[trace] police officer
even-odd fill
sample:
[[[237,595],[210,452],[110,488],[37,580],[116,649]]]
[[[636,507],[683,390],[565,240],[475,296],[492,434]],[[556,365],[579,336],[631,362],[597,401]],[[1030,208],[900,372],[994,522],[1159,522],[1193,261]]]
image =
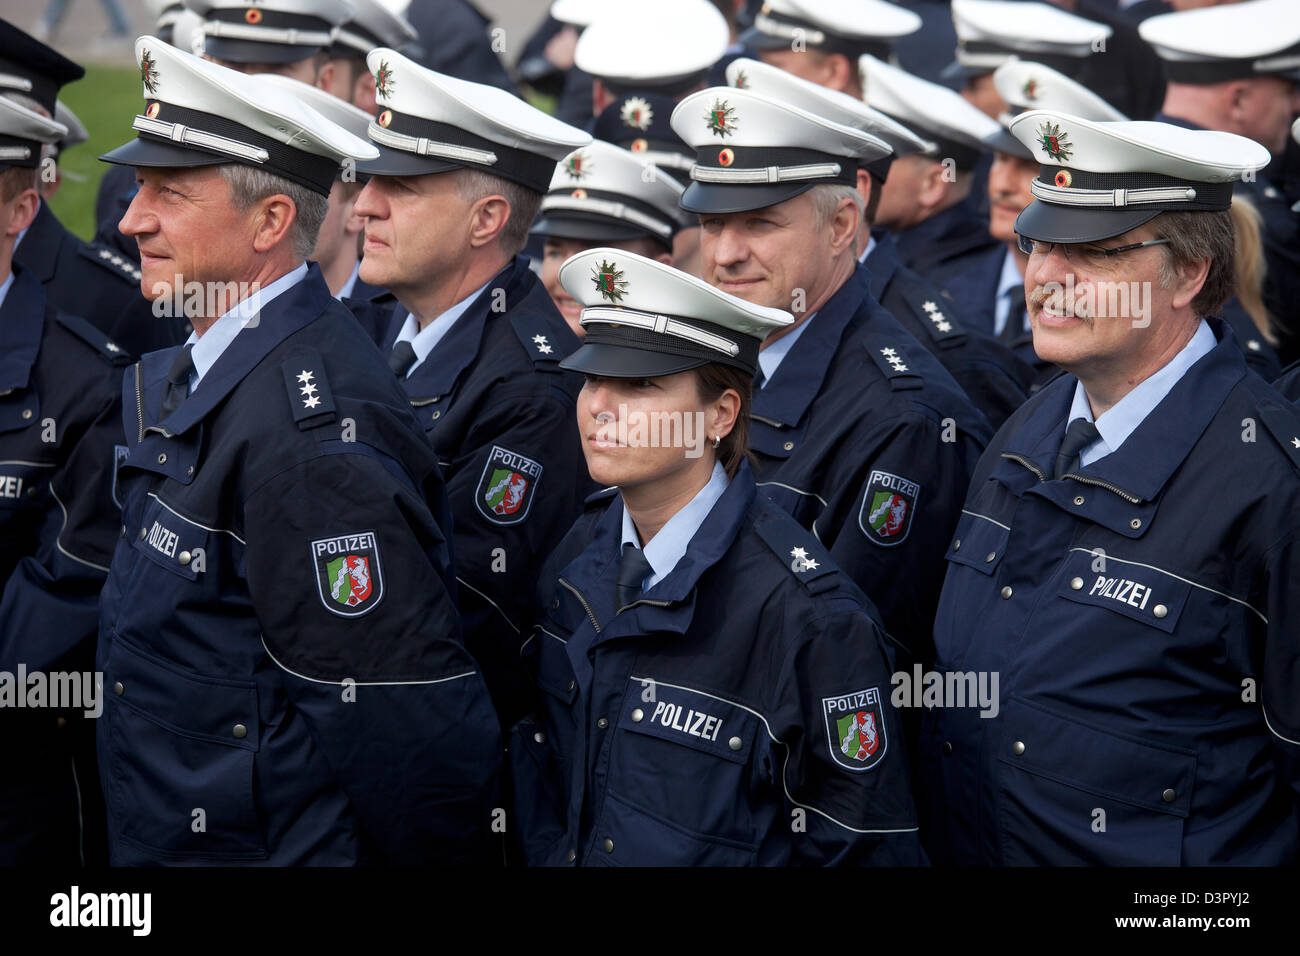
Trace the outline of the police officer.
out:
[[[139,269],[118,251],[100,243],[84,243],[65,228],[44,201],[30,226],[20,235],[12,258],[45,286],[47,299],[56,309],[84,317],[133,355],[174,344],[180,340],[181,323],[154,316],[147,301],[141,294]],[[84,69],[5,21],[0,19],[0,95],[47,117],[54,117],[59,88],[84,76]]]
[[[897,715],[887,702],[892,653],[869,601],[841,573],[814,536],[757,492],[744,452],[751,383],[764,336],[793,322],[788,313],[744,302],[661,263],[612,248],[596,248],[572,257],[561,270],[565,289],[584,306],[585,344],[562,364],[586,374],[577,414],[587,464],[597,484],[615,486],[597,496],[548,561],[537,590],[543,617],[524,648],[539,690],[536,715],[515,727],[511,747],[517,825],[528,863],[548,865],[789,865],[922,863]],[[636,437],[663,420],[680,422],[679,440],[663,444]]]
[[[239,0],[185,0],[187,8],[202,16],[203,51],[206,58],[244,73],[278,73],[315,85],[329,61],[336,29],[351,18],[353,10],[349,0],[260,0],[255,5]]]
[[[856,188],[858,166],[884,156],[890,147],[880,139],[746,89],[715,88],[687,97],[672,115],[673,128],[697,149],[698,161],[680,204],[702,223],[703,279],[752,303],[791,310],[799,321],[766,341],[758,357],[763,382],[755,395],[750,443],[758,486],[815,534],[879,609],[889,633],[924,658],[943,571],[936,565],[954,524],[973,465],[991,432],[986,421],[935,358],[871,297],[868,271],[857,262],[854,245],[860,227],[862,199]]]
[[[455,610],[445,496],[434,455],[385,363],[346,309],[332,298],[317,266],[304,264],[341,162],[375,157],[373,148],[276,89],[143,36],[135,45],[147,95],[145,110],[132,123],[139,136],[104,158],[133,165],[142,184],[121,226],[140,243],[147,287],[187,278],[204,289],[185,298],[196,330],[184,347],[147,355],[127,372],[124,387],[126,453],[116,469],[123,522],[102,598],[98,665],[109,693],[97,735],[114,864],[215,863],[319,864],[461,862],[478,859],[488,837],[500,734],[481,676],[461,641]]]
[[[851,97],[808,82],[769,65],[741,57],[727,67],[727,77],[734,84],[773,97],[880,138],[892,148],[890,154],[858,164],[857,188],[864,201],[863,219],[856,241],[858,257],[871,275],[871,293],[910,333],[933,353],[991,423],[999,425],[1026,398],[1033,371],[993,338],[965,327],[961,310],[934,285],[901,264],[893,239],[883,229],[873,233],[871,226],[893,158],[932,149],[931,145],[900,124]]]
[[[927,789],[929,847],[933,858],[962,864],[1288,864],[1296,859],[1298,824],[1296,796],[1300,725],[1294,681],[1300,649],[1295,624],[1300,587],[1300,414],[1248,368],[1228,326],[1212,317],[1232,286],[1233,231],[1229,210],[1234,181],[1269,162],[1266,149],[1243,137],[1148,123],[1093,122],[1055,111],[1033,110],[1014,119],[1010,131],[1040,159],[1034,199],[1014,224],[1029,248],[1030,315],[1037,353],[1067,369],[1008,420],[981,460],[947,554],[948,574],[935,626],[937,677],[1000,674],[1000,712],[992,720],[960,705],[926,709],[917,784]],[[1116,310],[1097,292],[1105,283],[1133,283],[1152,292],[1146,315]],[[1067,276],[1077,285],[1074,310],[1064,302]]]
[[[994,243],[972,197],[979,166],[986,151],[985,139],[996,132],[998,124],[953,91],[916,77],[875,58],[865,55],[860,62],[867,85],[866,103],[933,144],[933,149],[901,156],[891,167],[890,176],[883,187],[875,222],[892,232],[903,263],[942,288],[947,276],[961,270]]]
[[[0,96],[0,286],[0,547],[0,671],[7,675],[73,673],[78,690],[95,690],[81,679],[93,671],[98,595],[117,536],[118,518],[111,493],[114,446],[121,443],[120,375],[127,353],[84,319],[56,311],[47,303],[43,287],[30,271],[11,263],[15,236],[30,224],[40,203],[38,169],[44,147],[69,134],[66,127]],[[94,781],[92,700],[43,702],[48,706],[82,706],[71,710],[17,710],[12,698],[0,710],[8,770],[0,779],[0,866],[103,864],[103,808]],[[18,686],[17,693],[26,697],[28,686]]]
[[[1264,304],[1280,324],[1279,357],[1284,365],[1300,358],[1300,218],[1293,213],[1285,194],[1281,159],[1287,143],[1289,126],[1300,107],[1300,13],[1290,0],[1251,0],[1231,6],[1166,14],[1145,20],[1138,29],[1165,62],[1168,84],[1163,109],[1156,119],[1193,129],[1221,130],[1246,136],[1262,144],[1276,159],[1262,175],[1243,182],[1241,192],[1250,198],[1263,218],[1263,240],[1268,267],[1264,282]]]
[[[352,10],[350,18],[332,30],[333,43],[328,50],[329,58],[317,76],[316,85],[372,116],[376,111],[374,78],[365,61],[369,51],[381,46],[401,50],[416,44],[419,38],[415,28],[403,17],[376,0],[348,0]]]
[[[597,245],[618,248],[672,265],[673,240],[683,224],[683,214],[678,205],[684,186],[637,155],[598,140],[571,153],[557,164],[548,194],[542,201],[540,215],[530,231],[543,239],[542,283],[577,338],[585,336],[579,321],[581,307],[559,281],[560,266],[575,254]]]
[[[453,510],[460,609],[468,647],[481,664],[503,722],[521,716],[526,683],[517,656],[534,608],[523,582],[534,580],[541,560],[578,514],[588,489],[571,414],[580,380],[557,365],[578,343],[520,251],[559,160],[591,140],[587,134],[549,117],[508,93],[429,71],[396,52],[381,48],[369,54],[382,110],[368,129],[381,157],[358,168],[371,176],[354,209],[367,220],[361,278],[391,291],[366,305],[353,304],[364,325],[373,331],[441,461]]]

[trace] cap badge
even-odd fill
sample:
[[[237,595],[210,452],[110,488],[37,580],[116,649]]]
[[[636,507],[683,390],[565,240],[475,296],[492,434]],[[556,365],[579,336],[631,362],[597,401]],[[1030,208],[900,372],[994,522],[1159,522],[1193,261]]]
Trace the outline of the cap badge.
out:
[[[1056,186],[1063,188],[1067,188],[1071,186],[1072,182],[1072,174],[1067,170],[1060,170],[1055,174],[1054,181]]]
[[[161,104],[157,101],[152,101],[147,105],[145,113],[146,117],[151,119],[156,118],[160,110]]]
[[[576,188],[571,193],[571,198],[580,200],[588,198],[588,194],[586,190],[581,188]]]
[[[629,148],[631,152],[645,152],[648,148],[648,143],[646,139],[642,138],[637,138],[631,143]]]
[[[564,162],[564,168],[568,176],[575,180],[582,180],[590,171],[589,161],[586,155],[579,150],[569,156]]]
[[[615,263],[602,260],[598,270],[593,270],[593,280],[596,288],[602,297],[608,301],[616,303],[620,302],[625,294],[629,282],[622,278],[624,274],[623,270],[618,270]]]
[[[727,167],[731,166],[735,159],[733,151],[729,148],[723,148],[718,155],[718,162],[720,166]]]
[[[648,130],[653,120],[654,113],[649,103],[644,98],[634,96],[626,99],[621,106],[620,115],[622,121],[626,126],[644,131]]]
[[[1059,162],[1063,162],[1071,157],[1073,145],[1068,138],[1068,133],[1062,130],[1060,126],[1046,121],[1037,128],[1041,148],[1052,158]]]
[[[1027,100],[1034,101],[1038,99],[1038,85],[1036,79],[1030,78],[1023,84],[1022,93]]]
[[[251,8],[245,11],[245,19],[248,24],[253,25],[259,24],[263,20],[263,15],[261,11],[255,8]]]
[[[377,119],[378,125],[384,128],[390,127],[393,117],[392,111],[386,108],[378,115]]]
[[[154,59],[148,50],[144,49],[141,54],[140,71],[141,79],[146,91],[152,94],[156,92],[159,76]]]
[[[393,76],[393,71],[387,60],[381,60],[376,75],[376,92],[378,96],[385,98],[391,97],[395,84]]]
[[[734,84],[735,88],[744,89],[748,88],[748,79],[746,73],[741,69],[737,74]]]
[[[733,133],[737,127],[735,109],[729,106],[726,101],[715,99],[709,113],[705,118],[709,129],[714,133],[725,138]]]

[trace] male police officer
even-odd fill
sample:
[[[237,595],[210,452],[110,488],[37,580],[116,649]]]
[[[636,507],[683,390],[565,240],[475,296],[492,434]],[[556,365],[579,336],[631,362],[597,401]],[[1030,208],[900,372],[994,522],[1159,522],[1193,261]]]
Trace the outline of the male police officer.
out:
[[[595,246],[615,247],[672,265],[673,238],[682,226],[683,214],[678,205],[684,186],[635,154],[597,140],[573,152],[559,162],[531,234],[544,237],[541,278],[554,303],[578,338],[585,336],[579,321],[581,308],[559,281],[560,266],[571,256]]]
[[[965,328],[960,308],[942,295],[940,288],[901,264],[892,238],[883,230],[873,233],[871,226],[893,158],[934,148],[906,128],[858,100],[762,63],[741,57],[727,66],[727,75],[732,84],[779,99],[831,120],[878,137],[892,148],[888,155],[858,162],[857,188],[864,201],[863,219],[856,241],[859,258],[871,275],[871,293],[912,335],[933,353],[991,423],[998,426],[1025,399],[1033,375],[1029,367],[988,335]]]
[[[0,673],[69,674],[90,696],[77,701],[41,700],[48,708],[79,706],[74,710],[16,710],[12,696],[0,708],[8,771],[0,779],[0,865],[92,865],[104,863],[102,807],[94,780],[93,717],[96,697],[92,681],[98,596],[118,534],[117,508],[111,496],[114,445],[121,443],[120,376],[127,354],[85,319],[58,312],[48,305],[43,287],[28,269],[11,265],[14,241],[36,216],[42,147],[68,134],[65,127],[0,96],[0,298],[0,605]],[[16,690],[25,702],[29,687]]]
[[[328,50],[329,59],[318,72],[316,85],[372,115],[376,110],[374,78],[366,63],[368,52],[380,46],[402,50],[418,41],[417,31],[404,17],[390,10],[378,0],[347,0],[352,8],[351,17],[332,31],[333,43]]]
[[[934,629],[940,680],[948,687],[964,675],[1000,674],[1001,713],[991,720],[949,698],[923,716],[919,778],[930,791],[930,845],[935,858],[965,864],[1287,864],[1297,857],[1300,712],[1293,682],[1300,650],[1295,624],[1300,596],[1300,414],[1247,367],[1227,325],[1211,317],[1233,286],[1233,233],[1229,209],[1234,181],[1269,161],[1266,149],[1242,137],[1159,124],[1094,122],[1040,109],[1015,118],[1010,130],[1042,163],[1032,203],[1015,222],[1029,252],[1030,315],[1037,353],[1071,372],[1050,383],[1008,421],[981,460],[947,557],[950,567]],[[1109,289],[1142,294],[1141,309]]]
[[[255,5],[238,0],[186,0],[186,7],[203,17],[204,55],[209,59],[245,73],[276,72],[314,85],[330,59],[329,49],[334,41],[334,30],[352,17],[352,8],[348,0],[260,0]]]
[[[871,298],[867,270],[858,264],[854,247],[861,220],[862,199],[856,188],[858,166],[888,153],[883,140],[745,89],[715,87],[686,98],[673,114],[673,128],[697,149],[697,163],[680,205],[702,221],[703,279],[750,302],[792,310],[799,322],[765,344],[758,358],[763,381],[755,396],[750,444],[759,486],[814,533],[879,608],[889,633],[924,658],[942,575],[936,564],[952,527],[974,463],[991,431],[939,362]]]
[[[368,132],[381,151],[379,159],[359,166],[370,178],[354,209],[368,220],[360,277],[392,293],[356,309],[365,326],[373,331],[442,461],[453,511],[460,608],[468,648],[481,663],[503,721],[526,702],[517,651],[532,611],[530,589],[520,584],[535,579],[536,567],[580,512],[587,485],[573,409],[580,381],[557,364],[578,342],[519,252],[559,159],[591,141],[588,135],[541,113],[508,93],[430,71],[383,47],[370,54],[381,110]]]
[[[181,323],[155,317],[139,289],[140,271],[119,252],[102,244],[82,242],[62,225],[46,203],[42,202],[31,225],[19,236],[13,258],[44,285],[48,301],[53,307],[87,318],[127,351],[136,354],[174,344],[180,340]],[[85,75],[82,67],[0,19],[0,94],[49,118],[57,111],[56,100],[60,87]]]
[[[144,37],[137,41],[147,107],[132,123],[139,136],[104,158],[136,167],[141,186],[121,226],[140,243],[146,288],[201,286],[185,298],[196,330],[183,348],[148,355],[125,375],[126,453],[117,470],[123,523],[102,599],[98,666],[111,693],[97,731],[107,802],[113,863],[410,863],[475,859],[488,831],[500,736],[482,678],[462,644],[455,612],[445,498],[434,455],[382,358],[305,257],[311,250],[339,164],[376,155],[374,149],[277,89]]]

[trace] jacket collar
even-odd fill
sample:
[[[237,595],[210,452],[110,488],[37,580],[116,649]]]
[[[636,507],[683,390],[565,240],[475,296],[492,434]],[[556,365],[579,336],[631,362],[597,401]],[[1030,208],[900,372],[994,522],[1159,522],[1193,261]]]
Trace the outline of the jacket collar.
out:
[[[887,231],[882,229],[870,231],[875,244],[863,263],[870,273],[870,294],[876,301],[882,301],[890,282],[900,267],[898,251],[893,239]]]
[[[925,258],[933,254],[934,248],[943,243],[956,241],[977,246],[977,240],[987,239],[987,226],[981,222],[976,212],[973,200],[968,196],[954,205],[914,226],[893,235],[898,249],[906,252],[911,250]]]
[[[15,263],[21,263],[28,268],[36,279],[43,284],[52,280],[55,275],[59,250],[67,231],[50,210],[47,202],[42,201],[36,216],[15,251],[13,256]]]
[[[808,326],[782,361],[772,379],[755,391],[752,412],[755,417],[772,420],[788,427],[797,425],[819,392],[849,327],[864,300],[869,299],[870,273],[861,263],[856,263],[853,273],[818,311],[807,319]]]
[[[46,305],[44,289],[39,280],[28,270],[15,263],[13,267],[14,280],[0,310],[0,394],[27,387],[40,348]]]
[[[167,373],[180,347],[175,347],[146,354],[142,357],[140,374],[143,392],[143,429],[157,428],[172,436],[182,434],[199,422],[238,385],[266,356],[288,337],[315,319],[330,305],[335,304],[317,263],[308,263],[308,274],[298,283],[279,295],[262,309],[259,322],[243,327],[205,375],[193,392],[169,417],[161,418],[161,406]]]

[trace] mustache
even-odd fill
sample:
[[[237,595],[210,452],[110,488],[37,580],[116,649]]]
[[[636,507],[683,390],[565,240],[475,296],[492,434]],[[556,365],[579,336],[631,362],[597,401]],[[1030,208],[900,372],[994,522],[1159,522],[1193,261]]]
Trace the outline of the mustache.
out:
[[[1037,314],[1045,307],[1056,314],[1076,317],[1090,324],[1095,317],[1091,303],[1085,295],[1075,295],[1073,303],[1068,300],[1065,289],[1057,285],[1052,286],[1036,286],[1029,295],[1027,300],[1031,314]]]

